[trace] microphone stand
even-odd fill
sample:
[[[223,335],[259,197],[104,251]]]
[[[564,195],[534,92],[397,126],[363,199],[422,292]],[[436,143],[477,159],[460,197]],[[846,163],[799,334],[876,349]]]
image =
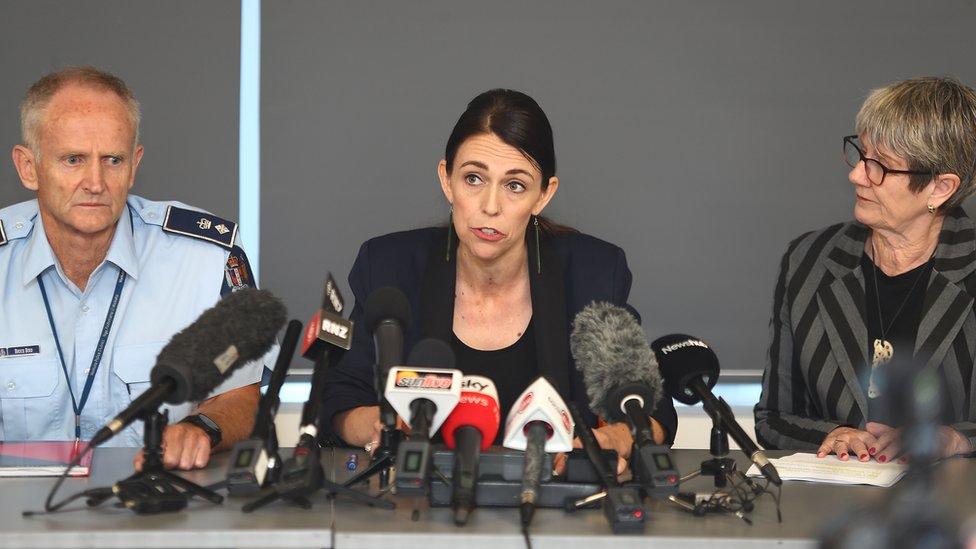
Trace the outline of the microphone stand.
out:
[[[162,437],[164,428],[168,421],[168,411],[153,410],[138,417],[144,422],[144,459],[142,470],[116,483],[112,488],[112,492],[124,506],[138,514],[154,514],[162,512],[177,511],[186,507],[190,498],[196,496],[216,504],[223,503],[223,496],[177,475],[165,469],[163,463]]]
[[[314,436],[303,435],[292,457],[285,461],[277,484],[262,497],[243,506],[241,511],[248,513],[279,500],[289,501],[298,505],[304,509],[309,509],[313,506],[307,497],[319,490],[325,490],[330,498],[340,495],[344,495],[373,507],[378,507],[392,510],[396,506],[393,502],[371,496],[325,478],[321,460],[320,448]]]
[[[710,437],[710,454],[712,458],[702,461],[699,469],[681,478],[680,482],[682,483],[702,475],[713,477],[715,488],[725,488],[728,483],[728,478],[738,470],[734,459],[727,457],[729,453],[729,442],[727,434],[720,424],[713,417],[713,424]]]
[[[309,397],[303,407],[301,435],[291,457],[283,463],[279,481],[264,493],[262,497],[243,506],[242,512],[251,512],[278,500],[283,500],[296,503],[306,510],[312,506],[307,497],[321,489],[325,489],[330,497],[345,495],[371,506],[394,510],[394,503],[358,491],[339,483],[326,479],[321,461],[321,449],[317,439],[318,406],[322,387],[330,358],[328,353],[322,353],[316,360]]]
[[[394,467],[400,443],[403,439],[403,432],[397,428],[397,415],[387,400],[383,398],[380,405],[382,426],[379,444],[374,451],[369,466],[346,481],[343,485],[347,487],[351,487],[378,475],[380,491],[385,491],[390,487],[391,475],[391,469]]]

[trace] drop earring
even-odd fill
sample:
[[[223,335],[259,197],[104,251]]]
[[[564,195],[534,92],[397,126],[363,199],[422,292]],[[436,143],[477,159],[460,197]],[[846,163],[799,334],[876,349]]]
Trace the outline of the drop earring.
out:
[[[451,260],[451,252],[453,236],[453,205],[451,205],[449,214],[448,227],[447,243],[446,248],[445,261],[449,263]]]
[[[540,231],[538,217],[533,215],[533,220],[535,236],[536,257],[537,269],[537,274],[541,274],[541,260],[540,237]]]

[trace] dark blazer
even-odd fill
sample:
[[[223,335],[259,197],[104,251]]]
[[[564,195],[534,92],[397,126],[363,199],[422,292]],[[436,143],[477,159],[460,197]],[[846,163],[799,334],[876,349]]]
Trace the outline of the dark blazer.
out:
[[[870,370],[865,309],[864,273],[859,265],[870,230],[858,222],[847,222],[802,235],[790,244],[781,264],[770,325],[771,340],[760,400],[755,409],[757,439],[767,448],[812,450],[818,447],[829,432],[842,424],[864,429],[869,402],[858,376]],[[976,291],[976,236],[973,221],[959,208],[948,212],[942,228],[925,294],[913,359],[919,368],[937,368],[945,388],[943,408],[952,419],[951,426],[961,432],[976,449],[976,373],[972,364],[976,346],[976,316],[973,308]]]
[[[383,286],[397,287],[407,296],[414,314],[413,323],[405,333],[405,355],[421,338],[434,337],[450,343],[453,331],[457,239],[453,240],[451,258],[447,261],[447,229],[428,228],[390,234],[372,239],[363,244],[349,276],[349,282],[355,298],[351,319],[356,323],[351,349],[329,373],[324,391],[320,421],[326,434],[331,434],[333,417],[336,413],[358,406],[377,404],[373,373],[375,351],[371,336],[363,324],[365,300],[372,291]],[[580,310],[594,301],[605,301],[620,305],[626,305],[632,279],[623,250],[616,246],[580,233],[565,233],[541,239],[541,274],[537,272],[535,244],[529,242],[531,299],[539,372],[551,379],[563,397],[576,402],[591,426],[596,425],[596,417],[589,409],[583,380],[569,352],[569,335],[572,321]],[[672,443],[678,418],[670,398],[664,398],[652,415],[666,430],[668,444]]]

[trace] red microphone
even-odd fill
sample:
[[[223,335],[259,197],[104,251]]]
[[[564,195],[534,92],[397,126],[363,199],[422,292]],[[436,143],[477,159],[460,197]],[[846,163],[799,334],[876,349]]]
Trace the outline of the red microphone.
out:
[[[455,450],[453,473],[453,488],[452,503],[455,523],[459,526],[465,525],[475,505],[475,493],[477,481],[480,453],[492,445],[500,426],[500,411],[496,387],[492,381],[482,376],[464,376],[461,386],[461,396],[458,403],[446,420],[441,430],[447,448]]]

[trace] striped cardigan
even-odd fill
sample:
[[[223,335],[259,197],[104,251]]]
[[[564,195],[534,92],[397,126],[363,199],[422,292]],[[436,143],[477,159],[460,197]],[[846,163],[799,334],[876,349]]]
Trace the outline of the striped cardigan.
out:
[[[782,260],[775,291],[770,328],[770,344],[759,403],[754,407],[757,439],[768,449],[815,450],[830,431],[842,424],[864,428],[869,402],[855,372],[869,367],[864,282],[860,261],[870,230],[858,222],[848,222],[805,234],[791,242]],[[972,363],[976,347],[976,315],[973,310],[976,287],[976,235],[973,222],[960,207],[947,212],[934,257],[933,269],[926,288],[914,352],[918,366],[937,368],[943,379],[954,421],[952,426],[965,435],[976,450],[976,372]]]

